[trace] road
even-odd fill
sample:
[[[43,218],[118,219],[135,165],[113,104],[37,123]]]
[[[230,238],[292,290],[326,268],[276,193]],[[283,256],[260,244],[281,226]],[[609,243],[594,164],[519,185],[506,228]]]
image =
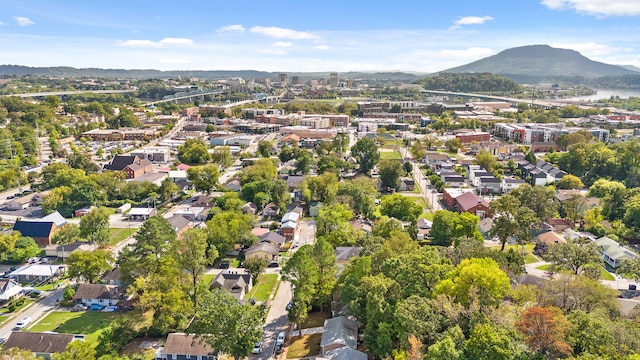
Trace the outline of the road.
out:
[[[16,324],[25,316],[29,316],[32,320],[31,324],[36,323],[41,316],[48,312],[53,310],[57,305],[57,299],[62,299],[64,288],[63,287],[54,291],[42,292],[41,299],[24,310],[12,315],[14,316],[0,328],[0,338],[8,338]]]
[[[429,206],[433,212],[440,210],[444,210],[440,202],[440,196],[438,192],[431,186],[430,182],[424,175],[420,168],[420,164],[413,159],[412,159],[406,147],[399,148],[401,155],[404,159],[410,159],[413,166],[413,170],[412,172],[414,180],[416,184],[419,188],[422,195],[424,199]]]

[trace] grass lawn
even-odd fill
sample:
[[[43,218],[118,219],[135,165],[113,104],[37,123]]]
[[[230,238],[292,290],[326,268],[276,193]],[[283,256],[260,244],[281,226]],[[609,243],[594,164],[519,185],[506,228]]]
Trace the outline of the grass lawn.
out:
[[[214,274],[205,274],[203,275],[202,276],[200,282],[208,287],[210,283],[216,275]]]
[[[600,270],[601,280],[614,281],[615,279],[608,271],[603,268],[603,267],[599,266]],[[551,266],[551,264],[547,264],[536,267],[536,269],[547,271]],[[566,273],[571,273],[567,270],[562,270],[559,272]]]
[[[111,245],[116,245],[125,239],[130,235],[135,233],[137,229],[121,228],[110,228],[110,238],[108,244]]]
[[[118,318],[125,315],[118,313],[90,312],[58,312],[54,311],[27,330],[31,332],[37,332],[54,331],[62,333],[78,334],[82,334],[86,335],[86,340],[92,344],[97,344],[97,340],[99,335],[105,328],[109,326]]]
[[[402,159],[402,157],[400,153],[396,151],[380,151],[380,159]]]
[[[309,313],[306,319],[302,323],[302,327],[303,329],[319,327],[323,327],[326,319],[330,318],[330,314],[325,310],[324,312],[316,311]]]
[[[0,315],[0,324],[2,324],[10,318],[10,316],[8,315]]]
[[[418,219],[425,219],[431,221],[433,221],[434,217],[434,213],[430,211],[424,211],[419,217]]]
[[[261,274],[258,279],[257,285],[254,285],[247,295],[245,295],[245,299],[254,298],[258,301],[264,301],[268,300],[270,294],[278,278],[278,274]]]
[[[525,264],[536,263],[542,260],[533,255],[533,249],[535,248],[535,244],[526,244],[524,249],[525,259]],[[509,251],[507,250],[512,249],[518,253],[522,253],[522,246],[518,244],[512,244],[506,243],[504,251]],[[496,246],[491,246],[490,248],[495,250],[500,251],[501,245]]]
[[[55,285],[55,283],[48,283],[34,288],[37,290],[44,291],[49,291],[54,289]]]
[[[424,209],[428,209],[429,208],[424,198],[420,197],[411,197],[416,204],[420,206]]]
[[[320,342],[322,337],[322,333],[307,335],[300,337],[296,337],[292,339],[292,342],[287,349],[287,354],[286,358],[289,359],[303,358],[318,355],[320,352]]]
[[[24,301],[22,305],[17,306],[15,310],[14,309],[14,313],[19,311],[26,307],[28,305],[34,302],[34,300],[29,298],[30,297],[23,297]],[[0,308],[0,314],[6,314],[11,312],[7,309],[9,308],[5,306],[5,307]]]

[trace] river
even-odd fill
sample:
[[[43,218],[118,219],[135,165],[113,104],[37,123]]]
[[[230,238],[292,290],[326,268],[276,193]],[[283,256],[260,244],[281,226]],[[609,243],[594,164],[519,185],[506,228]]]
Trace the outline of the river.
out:
[[[593,89],[598,92],[594,95],[589,95],[573,97],[565,98],[561,100],[572,100],[577,101],[581,100],[592,101],[603,99],[607,99],[613,96],[618,96],[621,98],[636,97],[640,97],[640,90],[620,89]]]

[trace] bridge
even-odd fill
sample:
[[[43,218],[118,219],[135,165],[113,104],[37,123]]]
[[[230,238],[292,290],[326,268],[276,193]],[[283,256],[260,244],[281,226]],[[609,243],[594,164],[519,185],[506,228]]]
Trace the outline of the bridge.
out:
[[[129,89],[125,90],[83,90],[63,91],[41,92],[32,93],[12,94],[0,95],[0,97],[11,97],[15,96],[23,98],[34,97],[59,96],[78,94],[89,93],[107,94],[120,93],[125,93],[137,91],[138,90]]]
[[[533,108],[538,108],[547,110],[565,106],[566,104],[559,102],[548,101],[542,100],[522,99],[488,95],[458,92],[435,90],[429,90],[425,89],[420,91],[427,94],[445,96],[455,96],[471,98],[476,98],[485,101],[499,101],[508,102],[512,107],[516,107],[520,104],[526,104]]]
[[[204,98],[205,95],[213,95],[213,96],[222,94],[224,92],[221,90],[214,90],[196,90],[188,92],[179,92],[172,95],[163,96],[162,100],[159,100],[145,103],[144,106],[148,106],[160,103],[167,102],[176,102],[182,99],[192,99],[198,97]]]

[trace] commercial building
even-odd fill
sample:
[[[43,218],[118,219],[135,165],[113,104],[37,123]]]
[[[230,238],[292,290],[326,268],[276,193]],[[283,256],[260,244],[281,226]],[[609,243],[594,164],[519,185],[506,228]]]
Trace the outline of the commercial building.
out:
[[[170,159],[170,149],[167,147],[151,147],[149,148],[142,148],[134,150],[130,153],[132,156],[136,156],[141,159],[146,159],[153,163],[167,163]]]

